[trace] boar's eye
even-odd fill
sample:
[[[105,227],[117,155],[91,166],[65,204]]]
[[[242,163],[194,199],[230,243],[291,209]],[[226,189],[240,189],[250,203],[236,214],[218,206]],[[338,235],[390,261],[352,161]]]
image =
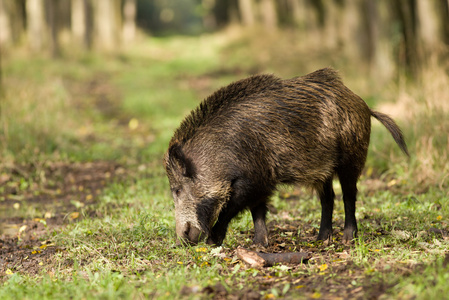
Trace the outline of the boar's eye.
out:
[[[174,189],[174,191],[173,191],[176,196],[177,196],[178,198],[181,193],[181,189],[179,187],[178,189]]]

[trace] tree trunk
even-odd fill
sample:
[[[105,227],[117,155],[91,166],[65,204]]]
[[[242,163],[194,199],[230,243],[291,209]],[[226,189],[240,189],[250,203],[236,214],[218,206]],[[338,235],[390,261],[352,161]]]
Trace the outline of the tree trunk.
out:
[[[8,0],[0,0],[0,47],[3,47],[12,43],[12,31],[11,24],[9,16],[7,12],[7,5],[5,2]]]
[[[398,19],[401,25],[402,32],[402,44],[399,50],[399,56],[398,65],[410,71],[413,75],[417,75],[420,64],[420,58],[418,54],[417,47],[416,22],[415,14],[416,12],[414,4],[414,0],[399,0],[392,3],[395,5],[395,9],[398,15]]]
[[[99,49],[108,51],[112,50],[116,47],[118,40],[118,36],[117,34],[120,27],[118,23],[118,17],[119,11],[116,9],[120,7],[120,1],[116,0],[97,0],[93,2],[94,11],[95,43]]]
[[[424,60],[433,54],[437,52],[441,42],[442,38],[441,21],[439,17],[439,11],[438,2],[434,1],[424,0],[417,0],[416,5],[417,3],[416,13],[417,11],[417,30],[419,41],[419,48],[420,54]],[[448,20],[444,21],[448,23]]]
[[[316,7],[320,9],[319,10],[320,17],[319,18],[321,22],[322,26],[319,31],[321,40],[321,44],[326,48],[331,49],[335,49],[338,44],[337,38],[338,34],[338,26],[337,26],[339,18],[338,13],[338,9],[336,3],[333,1],[329,1],[325,3],[327,4],[320,7]],[[321,3],[319,0],[315,3]]]
[[[51,1],[47,1],[48,21],[50,29],[51,37],[50,42],[51,40],[51,48],[52,56],[55,57],[59,57],[61,53],[60,52],[59,33],[61,25],[59,21],[60,12],[59,7],[59,1],[57,0],[49,0]]]
[[[241,21],[244,26],[253,26],[255,22],[255,16],[254,5],[253,0],[238,0],[239,9],[240,13]]]
[[[88,49],[92,49],[93,45],[94,27],[94,20],[93,22],[94,15],[94,11],[93,7],[92,0],[84,0],[85,18],[86,29],[85,38],[85,44]]]
[[[3,47],[1,43],[0,46],[0,128],[1,126],[2,130],[0,133],[0,145],[2,145],[3,149],[1,149],[2,151],[6,149],[7,143],[7,135],[8,127],[5,118],[4,120],[4,115],[5,95],[3,79],[3,62],[2,64],[3,56]]]
[[[6,5],[6,12],[9,16],[11,32],[12,43],[16,45],[23,40],[24,35],[25,31],[25,17],[24,15],[25,5],[24,1],[8,0],[2,0]]]
[[[307,7],[305,1],[306,0],[288,0],[288,6],[290,10],[291,8],[292,19],[293,17],[293,23],[301,29],[305,29],[306,27],[306,19],[307,21],[306,12]],[[309,10],[311,10],[310,7]]]
[[[47,36],[47,29],[45,19],[45,11],[44,0],[27,0],[26,3],[27,30],[28,35],[28,39],[31,50],[38,52],[44,48],[46,42]]]
[[[392,20],[391,11],[389,5],[386,1],[381,1],[365,0],[365,7],[364,7],[367,17],[368,25],[370,54],[369,61],[369,69],[371,76],[376,78],[381,83],[386,83],[391,79],[395,71],[395,67],[392,55],[391,46],[390,24]]]
[[[83,46],[86,46],[86,26],[87,18],[86,20],[85,0],[71,0],[71,26],[72,36],[75,44]]]
[[[261,0],[260,6],[261,10],[261,14],[263,22],[264,25],[266,29],[270,31],[274,31],[276,29],[277,25],[277,12],[275,4],[273,0]]]
[[[362,22],[360,4],[360,0],[346,0],[343,7],[335,5],[336,12],[337,12],[335,29],[338,37],[336,40],[337,46],[342,45],[345,53],[348,57],[352,57],[362,62],[366,48],[363,42],[367,42],[365,29]]]
[[[123,40],[125,44],[125,45],[130,42],[131,42],[135,39],[136,31],[136,0],[125,0],[123,11],[124,22],[123,25]]]

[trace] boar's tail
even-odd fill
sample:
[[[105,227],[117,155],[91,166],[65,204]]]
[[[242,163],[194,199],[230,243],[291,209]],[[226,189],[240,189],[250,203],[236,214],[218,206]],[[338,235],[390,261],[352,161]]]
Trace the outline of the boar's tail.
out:
[[[402,131],[392,118],[385,114],[371,110],[371,114],[385,126],[390,132],[396,142],[403,152],[409,157],[409,153],[404,138]]]

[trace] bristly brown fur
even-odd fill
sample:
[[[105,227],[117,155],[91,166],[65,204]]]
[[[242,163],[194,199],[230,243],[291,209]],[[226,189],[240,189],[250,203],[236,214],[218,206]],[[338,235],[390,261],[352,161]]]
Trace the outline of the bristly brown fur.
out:
[[[231,84],[218,90],[201,102],[200,105],[187,116],[175,132],[171,144],[177,141],[186,141],[193,136],[197,129],[202,126],[207,126],[208,122],[212,120],[219,114],[238,102],[246,99],[252,95],[262,93],[266,90],[270,90],[273,86],[281,84],[281,80],[272,75],[254,75],[244,80],[238,81]]]
[[[326,240],[332,237],[332,218],[334,201],[333,178],[338,175],[342,188],[345,213],[344,241],[350,241],[357,233],[355,210],[357,182],[365,163],[371,133],[371,115],[379,120],[390,132],[402,150],[408,154],[402,133],[394,121],[385,114],[372,111],[363,100],[344,85],[336,71],[330,68],[325,68],[304,76],[283,80],[271,75],[257,75],[233,83],[217,91],[207,98],[183,121],[171,140],[165,159],[165,165],[174,196],[177,215],[177,235],[195,243],[201,234],[207,234],[209,243],[220,244],[224,239],[229,221],[246,207],[251,210],[255,228],[255,243],[268,244],[268,234],[265,223],[268,199],[278,184],[300,184],[312,187],[318,192],[322,206],[321,224],[318,239]]]

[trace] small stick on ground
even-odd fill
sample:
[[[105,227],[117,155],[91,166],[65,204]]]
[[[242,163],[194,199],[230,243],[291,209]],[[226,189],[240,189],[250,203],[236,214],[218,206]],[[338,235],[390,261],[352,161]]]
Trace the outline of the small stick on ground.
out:
[[[300,252],[278,253],[264,253],[252,251],[246,249],[242,247],[238,247],[236,251],[237,257],[244,262],[248,264],[252,267],[267,267],[272,266],[278,263],[298,264],[302,262],[305,262],[311,258],[311,254],[306,252]]]

